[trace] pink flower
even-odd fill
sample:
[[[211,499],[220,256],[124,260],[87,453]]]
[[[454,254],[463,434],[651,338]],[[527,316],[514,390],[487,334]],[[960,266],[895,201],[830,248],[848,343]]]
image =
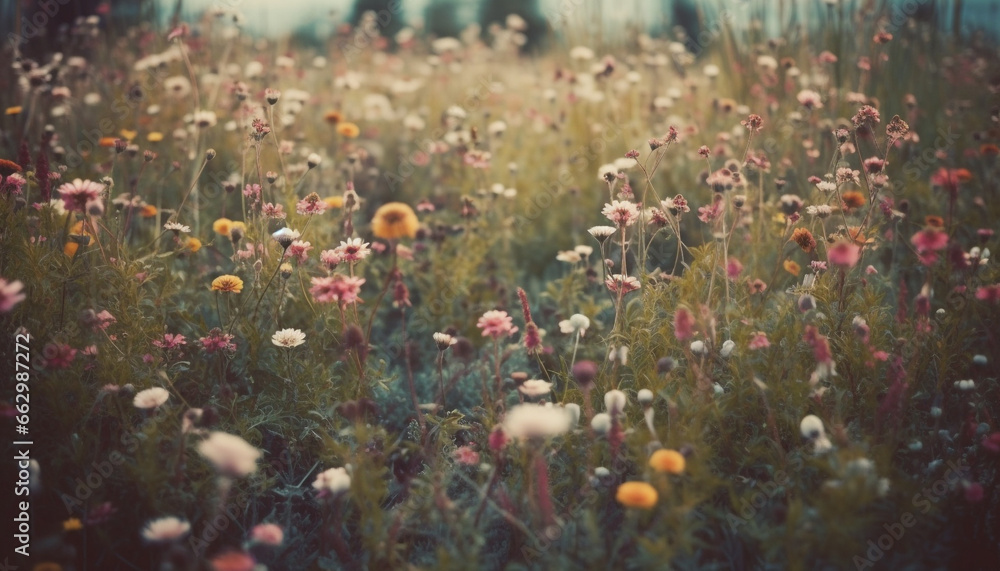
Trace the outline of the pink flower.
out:
[[[103,310],[95,315],[90,324],[95,332],[105,330],[117,321],[115,317],[106,310]]]
[[[87,212],[87,203],[98,200],[103,189],[103,185],[97,182],[77,178],[71,183],[65,183],[57,189],[63,199],[65,208],[70,211]]]
[[[317,303],[332,303],[336,302],[345,305],[364,301],[359,297],[361,286],[367,281],[362,278],[339,275],[327,277],[319,277],[311,279],[312,286],[309,291]]]
[[[764,349],[770,347],[770,343],[765,332],[756,332],[748,344],[748,348],[752,350]]]
[[[206,353],[211,354],[220,351],[231,352],[236,350],[236,345],[232,341],[235,336],[223,332],[220,328],[213,328],[206,337],[199,338],[199,341]]]
[[[360,238],[348,238],[347,241],[342,241],[340,245],[332,251],[343,261],[350,262],[358,262],[364,260],[371,252],[369,247],[369,243],[365,242]]]
[[[995,303],[1000,301],[1000,284],[995,284],[991,285],[988,285],[978,288],[976,292],[976,298],[982,301],[992,302]]]
[[[695,319],[689,310],[683,307],[679,307],[676,311],[674,317],[674,333],[677,340],[682,341],[692,338],[694,334]]]
[[[619,228],[630,226],[638,219],[639,213],[638,208],[634,202],[614,200],[610,204],[606,203],[602,211],[605,216]]]
[[[6,193],[12,195],[18,195],[22,194],[22,190],[27,181],[26,181],[25,177],[18,173],[12,173],[5,178],[0,185],[0,192]]]
[[[287,215],[284,211],[283,205],[279,204],[266,203],[262,206],[261,213],[265,218],[278,219],[285,219]]]
[[[858,262],[860,258],[860,247],[852,243],[841,241],[831,247],[828,251],[828,259],[831,264],[847,268],[853,268]]]
[[[253,542],[260,544],[272,546],[278,546],[282,544],[283,540],[283,531],[281,527],[275,524],[269,523],[265,523],[256,525],[251,531],[250,537]]]
[[[10,282],[0,277],[0,312],[9,312],[15,306],[27,297],[23,292],[23,283],[17,280]]]
[[[703,206],[698,209],[698,218],[705,223],[711,223],[721,215],[723,208],[723,202],[721,194],[716,193],[712,204],[708,206]]]
[[[310,242],[298,240],[294,240],[285,253],[285,257],[294,258],[298,259],[299,263],[304,262],[308,259],[308,252],[313,248]]]
[[[613,274],[606,279],[605,284],[612,293],[617,294],[620,292],[623,295],[640,289],[640,284],[637,278],[630,276],[624,276],[620,274]]]
[[[340,264],[342,260],[335,250],[325,250],[320,253],[320,262],[326,267],[328,271],[332,271]]]
[[[726,270],[728,278],[732,280],[736,280],[743,271],[743,266],[741,262],[735,258],[730,257],[727,263]]]
[[[518,331],[517,327],[513,326],[512,318],[508,315],[506,311],[495,310],[491,310],[484,313],[479,319],[476,326],[482,330],[482,337],[490,336],[495,340],[512,335]]]
[[[475,466],[479,464],[479,453],[474,450],[469,446],[462,446],[453,451],[452,456],[459,463],[468,466]]]
[[[166,350],[174,349],[182,346],[186,344],[186,341],[183,335],[166,333],[161,340],[155,340],[151,343],[157,347]]]
[[[911,242],[915,247],[918,255],[921,261],[924,265],[932,265],[938,258],[936,252],[945,248],[947,245],[949,238],[946,233],[935,228],[927,228],[911,236]]]
[[[317,193],[311,193],[296,204],[296,212],[301,215],[305,215],[309,216],[321,214],[327,209],[327,205],[325,201],[321,200]]]
[[[77,350],[68,345],[57,343],[50,343],[44,346],[42,353],[44,367],[50,369],[63,369],[69,367],[77,354]]]
[[[966,169],[949,169],[942,167],[931,176],[931,182],[934,186],[942,188],[953,197],[957,196],[961,183],[972,180],[972,174]]]

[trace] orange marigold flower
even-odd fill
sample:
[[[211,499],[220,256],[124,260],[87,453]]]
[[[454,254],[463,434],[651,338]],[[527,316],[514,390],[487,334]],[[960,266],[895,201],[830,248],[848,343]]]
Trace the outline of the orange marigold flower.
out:
[[[616,495],[616,500],[625,507],[634,508],[649,509],[655,506],[658,501],[658,494],[655,488],[646,482],[637,482],[633,481],[624,483],[619,486]]]
[[[419,224],[416,215],[410,206],[404,203],[396,202],[391,202],[380,207],[376,212],[371,222],[371,228],[374,235],[379,238],[389,240],[398,239],[404,237],[415,237]]]
[[[117,138],[115,137],[106,136],[99,139],[98,145],[102,147],[111,148],[115,147]]]
[[[229,236],[233,226],[233,221],[227,218],[220,218],[215,220],[213,224],[213,230],[218,234],[222,236]]]
[[[686,464],[685,458],[680,452],[673,450],[661,449],[654,452],[649,461],[649,466],[659,472],[665,472],[673,474],[680,474],[684,471]]]
[[[817,244],[811,232],[805,228],[796,228],[793,232],[791,239],[805,252],[808,253],[812,252],[815,248]]]
[[[63,529],[66,531],[74,531],[82,529],[83,527],[81,520],[78,518],[69,518],[63,522]]]
[[[328,208],[335,209],[342,208],[343,204],[343,196],[332,196],[324,198],[323,200],[326,204]]]
[[[343,114],[338,111],[334,110],[329,110],[324,115],[324,120],[331,124],[335,125],[341,122],[344,118]]]
[[[200,239],[193,237],[189,237],[185,243],[184,247],[192,253],[195,253],[201,249],[202,243]]]
[[[143,206],[140,212],[142,217],[147,218],[155,217],[158,211],[155,205],[148,205]]]
[[[925,223],[929,226],[939,228],[943,227],[944,221],[942,217],[934,215],[927,215],[925,218]]]
[[[243,282],[239,277],[232,275],[222,275],[214,279],[211,287],[213,291],[237,293],[241,292],[243,287]]]
[[[801,268],[799,264],[792,260],[787,260],[787,259],[783,262],[783,266],[786,271],[795,276],[798,276],[801,270]]]
[[[5,111],[5,114],[9,116],[12,115],[16,115],[21,113],[23,109],[22,106],[10,106],[12,107],[7,107]]]
[[[336,130],[338,134],[347,138],[355,138],[359,136],[360,132],[360,128],[356,124],[348,122],[338,123]]]
[[[79,221],[72,226],[69,232],[69,237],[64,246],[64,254],[69,257],[74,257],[78,250],[81,244],[90,244],[94,237],[92,233],[85,229],[83,221]]]
[[[866,199],[863,193],[859,191],[847,191],[842,194],[842,199],[846,209],[849,210],[861,207],[866,203]]]

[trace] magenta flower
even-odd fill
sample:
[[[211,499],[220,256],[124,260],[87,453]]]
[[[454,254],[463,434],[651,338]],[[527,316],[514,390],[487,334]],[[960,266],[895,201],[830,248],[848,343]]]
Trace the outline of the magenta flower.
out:
[[[675,336],[680,342],[691,338],[694,334],[695,319],[689,310],[683,307],[679,307],[675,313],[674,320],[674,332]]]
[[[927,228],[911,236],[911,242],[916,249],[921,262],[925,265],[932,265],[938,258],[936,252],[946,248],[949,239],[948,234],[935,228]]]
[[[225,333],[220,328],[213,328],[206,337],[199,338],[199,341],[202,345],[202,347],[209,355],[219,351],[231,352],[236,350],[236,345],[232,341],[235,336]]]
[[[338,303],[345,305],[364,301],[359,297],[361,288],[366,280],[362,278],[339,275],[312,278],[310,292],[316,302],[321,303]]]
[[[183,335],[166,333],[162,339],[155,340],[151,343],[157,347],[166,350],[174,349],[182,346],[186,344],[186,341]]]

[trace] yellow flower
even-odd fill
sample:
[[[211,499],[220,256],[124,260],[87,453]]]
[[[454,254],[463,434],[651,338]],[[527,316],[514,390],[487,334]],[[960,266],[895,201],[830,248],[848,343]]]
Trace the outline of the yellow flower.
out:
[[[331,196],[323,199],[329,209],[337,209],[343,206],[343,196]]]
[[[145,218],[151,218],[156,216],[157,212],[157,208],[153,205],[147,205],[143,206],[140,212],[141,216]]]
[[[673,474],[680,474],[684,471],[686,464],[684,456],[677,451],[673,450],[659,449],[650,457],[649,466],[659,472],[667,472]]]
[[[616,494],[616,500],[625,507],[634,508],[649,509],[655,506],[658,501],[658,494],[655,488],[649,484],[644,482],[627,482],[620,485]]]
[[[337,133],[347,138],[356,138],[360,133],[360,128],[356,124],[348,122],[344,122],[338,124],[336,128]]]
[[[233,223],[230,219],[226,218],[218,218],[213,224],[213,230],[218,234],[222,236],[229,236],[232,228]]]
[[[405,237],[414,238],[420,223],[411,207],[406,204],[398,202],[391,202],[380,207],[376,212],[371,222],[371,228],[374,235],[379,238],[390,240]]]
[[[130,141],[135,138],[137,134],[135,130],[122,129],[120,132],[121,137],[126,140]]]
[[[233,231],[238,229],[243,232],[244,236],[246,233],[246,224],[242,221],[231,221],[230,236]]]
[[[162,141],[164,137],[163,133],[156,131],[150,132],[147,136],[147,141],[152,142],[158,142]]]
[[[69,257],[74,257],[82,243],[92,243],[94,237],[92,233],[84,229],[84,225],[83,221],[79,221],[71,227],[69,234],[69,238],[64,246],[64,254]]]
[[[16,115],[21,113],[23,108],[21,107],[23,106],[12,106],[5,109],[5,115]]]
[[[783,262],[783,266],[786,271],[795,276],[799,275],[801,269],[800,265],[795,262],[787,259]]]
[[[74,531],[82,529],[83,526],[81,520],[77,518],[69,518],[63,522],[63,529],[66,531]]]
[[[191,252],[191,253],[195,253],[200,250],[202,246],[202,242],[197,238],[193,237],[189,237],[185,244],[185,248]]]
[[[239,277],[232,275],[222,275],[213,280],[212,285],[212,290],[214,291],[238,293],[243,289],[243,282]]]
[[[32,571],[62,571],[62,567],[58,563],[50,562],[43,562],[33,566]]]

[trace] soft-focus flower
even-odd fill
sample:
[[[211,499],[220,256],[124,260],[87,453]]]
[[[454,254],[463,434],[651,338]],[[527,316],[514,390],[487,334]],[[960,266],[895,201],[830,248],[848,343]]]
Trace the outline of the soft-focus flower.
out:
[[[435,343],[440,351],[443,351],[456,344],[457,340],[451,335],[444,333],[439,332],[435,332],[432,336]]]
[[[134,396],[133,403],[136,408],[143,409],[154,409],[164,404],[169,398],[169,392],[162,388],[158,387],[154,387],[139,392]]]
[[[170,350],[186,345],[186,340],[184,336],[180,334],[165,333],[161,339],[152,340],[152,344],[157,347],[166,350]]]
[[[305,335],[301,330],[288,328],[286,329],[279,330],[273,334],[271,339],[273,344],[280,347],[291,348],[302,345],[305,341]]]
[[[245,551],[231,550],[227,550],[216,556],[211,559],[212,571],[254,571],[257,567],[257,563],[253,556]]]
[[[222,236],[228,237],[232,228],[233,221],[227,218],[219,218],[213,222],[213,231],[218,234]]]
[[[578,334],[582,337],[590,325],[590,321],[587,316],[580,314],[573,314],[569,319],[560,321],[559,323],[560,331],[565,334],[575,335]]]
[[[616,499],[619,503],[628,508],[651,509],[658,503],[658,494],[655,488],[646,482],[625,482],[618,487],[616,494]]]
[[[273,239],[279,243],[284,249],[288,249],[300,236],[299,232],[286,227],[280,229],[272,234]]]
[[[720,349],[720,355],[724,358],[729,358],[732,354],[736,347],[735,342],[730,339],[725,341],[722,345]]]
[[[748,348],[752,350],[764,349],[770,347],[770,343],[765,332],[756,332],[748,344]]]
[[[601,242],[617,232],[616,228],[609,226],[593,226],[587,231]]]
[[[542,396],[550,393],[551,391],[552,383],[536,379],[530,379],[523,382],[518,388],[518,389],[523,395],[531,397]]]
[[[409,205],[399,202],[390,202],[380,207],[376,212],[371,222],[371,230],[376,237],[387,240],[393,240],[405,237],[415,238],[419,223],[415,213]]]
[[[572,425],[572,417],[564,408],[530,403],[516,405],[508,410],[503,421],[503,430],[507,436],[514,439],[523,440],[534,438],[543,438],[560,435],[569,431]]]
[[[321,199],[317,193],[313,192],[299,201],[296,206],[296,212],[301,215],[311,216],[321,214],[326,211],[327,206],[326,202]]]
[[[232,275],[223,275],[214,279],[211,286],[212,291],[226,292],[231,293],[241,293],[244,283],[239,277]]]
[[[142,531],[142,536],[146,541],[156,543],[163,543],[177,540],[189,533],[190,529],[190,523],[185,520],[176,517],[170,516],[149,521]]]
[[[653,453],[649,460],[649,466],[659,472],[665,472],[673,474],[682,474],[686,465],[685,457],[679,451],[664,449],[660,449]]]
[[[484,313],[479,319],[476,326],[482,330],[482,336],[489,336],[496,340],[501,338],[509,336],[517,332],[518,328],[513,325],[512,318],[508,315],[506,311],[495,310],[491,310]]]
[[[691,338],[694,333],[695,319],[692,313],[686,307],[678,307],[674,316],[674,332],[675,336],[678,341],[683,341]]]
[[[60,195],[64,202],[65,209],[69,211],[86,212],[88,203],[98,200],[104,187],[101,183],[77,178],[70,183],[65,183],[58,188]]]
[[[322,495],[330,495],[335,496],[341,494],[350,490],[351,484],[351,476],[344,467],[337,467],[328,469],[318,474],[312,485]]]
[[[828,249],[828,260],[830,264],[847,268],[853,268],[858,262],[860,258],[860,248],[858,245],[844,241],[839,241]]]
[[[367,281],[362,278],[337,274],[329,277],[317,277],[311,279],[312,286],[309,291],[317,303],[337,303],[344,305],[363,302],[360,296],[361,286]]]
[[[255,543],[272,546],[278,546],[282,544],[284,536],[283,530],[279,525],[271,523],[263,523],[255,526],[250,533],[250,539]]]
[[[812,234],[807,228],[796,228],[792,234],[791,241],[795,242],[805,253],[811,253],[816,247],[817,243]]]
[[[199,453],[214,466],[219,473],[228,477],[241,477],[254,473],[257,469],[257,462],[261,455],[261,451],[237,436],[223,432],[217,431],[211,433],[209,437],[199,443],[197,448]]]
[[[19,303],[26,299],[26,294],[23,293],[23,282],[16,280],[10,282],[0,277],[0,312],[9,312]]]

